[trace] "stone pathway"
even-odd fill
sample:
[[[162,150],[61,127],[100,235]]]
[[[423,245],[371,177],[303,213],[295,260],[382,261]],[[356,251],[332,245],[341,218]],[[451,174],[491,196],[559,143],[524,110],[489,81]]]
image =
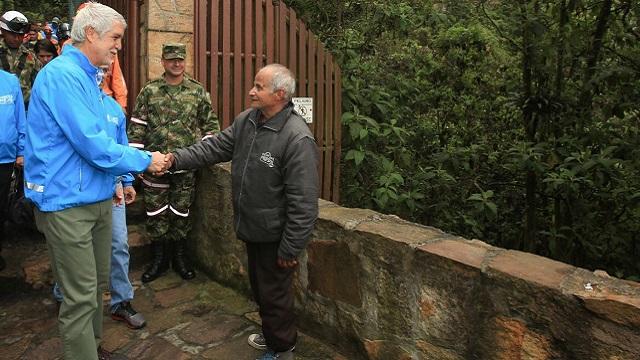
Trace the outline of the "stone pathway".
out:
[[[259,330],[259,317],[256,311],[256,305],[244,296],[209,280],[201,272],[194,280],[184,281],[172,272],[146,286],[134,280],[135,291],[134,308],[145,315],[148,325],[140,330],[130,330],[122,323],[105,316],[103,345],[106,349],[125,354],[131,359],[149,360],[210,359],[229,360],[244,359],[254,359],[261,353],[247,345],[246,339],[249,334]],[[56,306],[51,297],[48,285],[36,290],[24,283],[21,265],[30,258],[45,253],[43,241],[31,239],[23,242],[10,242],[4,246],[3,255],[8,261],[9,267],[0,273],[0,359],[26,359],[30,360],[61,359],[62,345],[59,337],[56,319]],[[347,359],[329,346],[301,333],[296,352],[296,360]],[[137,266],[130,274],[131,279],[140,279],[142,266]],[[109,298],[105,294],[105,305]]]

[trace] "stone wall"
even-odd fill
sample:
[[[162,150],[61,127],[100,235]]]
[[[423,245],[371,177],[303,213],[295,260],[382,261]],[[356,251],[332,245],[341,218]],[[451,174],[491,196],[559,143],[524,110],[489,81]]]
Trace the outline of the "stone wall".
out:
[[[530,254],[493,247],[477,240],[471,241],[370,210],[345,208],[320,200],[320,217],[307,251],[303,254],[295,282],[296,305],[301,329],[334,344],[354,358],[388,360],[401,359],[640,359],[640,284],[617,279]],[[223,164],[201,171],[196,202],[193,253],[208,276],[249,294],[244,247],[234,236],[230,200],[230,166]]]
[[[193,52],[194,8],[192,0],[156,0],[154,1],[145,1],[141,7],[141,26],[140,30],[141,42],[140,56],[141,72],[141,84],[145,85],[147,81],[158,78],[164,71],[161,62],[161,54],[162,44],[169,42],[179,42],[187,45],[187,57],[185,63],[186,73],[192,76],[194,68]]]

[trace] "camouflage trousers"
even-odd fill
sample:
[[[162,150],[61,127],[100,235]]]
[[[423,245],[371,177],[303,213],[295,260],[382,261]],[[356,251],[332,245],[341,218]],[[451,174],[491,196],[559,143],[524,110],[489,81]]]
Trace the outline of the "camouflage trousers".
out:
[[[176,174],[167,174],[163,176],[156,177],[145,174],[143,180],[143,188],[144,198],[147,216],[146,223],[146,230],[152,242],[164,239],[171,241],[176,241],[186,239],[187,235],[191,229],[191,220],[189,210],[194,200],[195,188],[195,176],[193,172],[187,172]]]

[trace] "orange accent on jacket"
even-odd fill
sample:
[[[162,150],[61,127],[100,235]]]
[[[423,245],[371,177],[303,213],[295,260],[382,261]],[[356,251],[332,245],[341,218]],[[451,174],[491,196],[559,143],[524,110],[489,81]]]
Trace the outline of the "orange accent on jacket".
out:
[[[105,75],[101,86],[104,92],[108,95],[113,97],[121,106],[126,113],[127,101],[127,95],[128,93],[126,85],[119,62],[117,55],[114,61],[109,68],[109,71]]]

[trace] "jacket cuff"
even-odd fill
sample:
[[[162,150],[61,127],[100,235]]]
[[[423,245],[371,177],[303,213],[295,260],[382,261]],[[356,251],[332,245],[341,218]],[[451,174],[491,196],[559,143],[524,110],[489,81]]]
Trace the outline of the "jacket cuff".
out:
[[[284,241],[281,240],[280,245],[278,249],[278,257],[284,260],[290,260],[297,259],[298,254],[291,254],[289,250],[288,252],[285,245],[283,248]]]

